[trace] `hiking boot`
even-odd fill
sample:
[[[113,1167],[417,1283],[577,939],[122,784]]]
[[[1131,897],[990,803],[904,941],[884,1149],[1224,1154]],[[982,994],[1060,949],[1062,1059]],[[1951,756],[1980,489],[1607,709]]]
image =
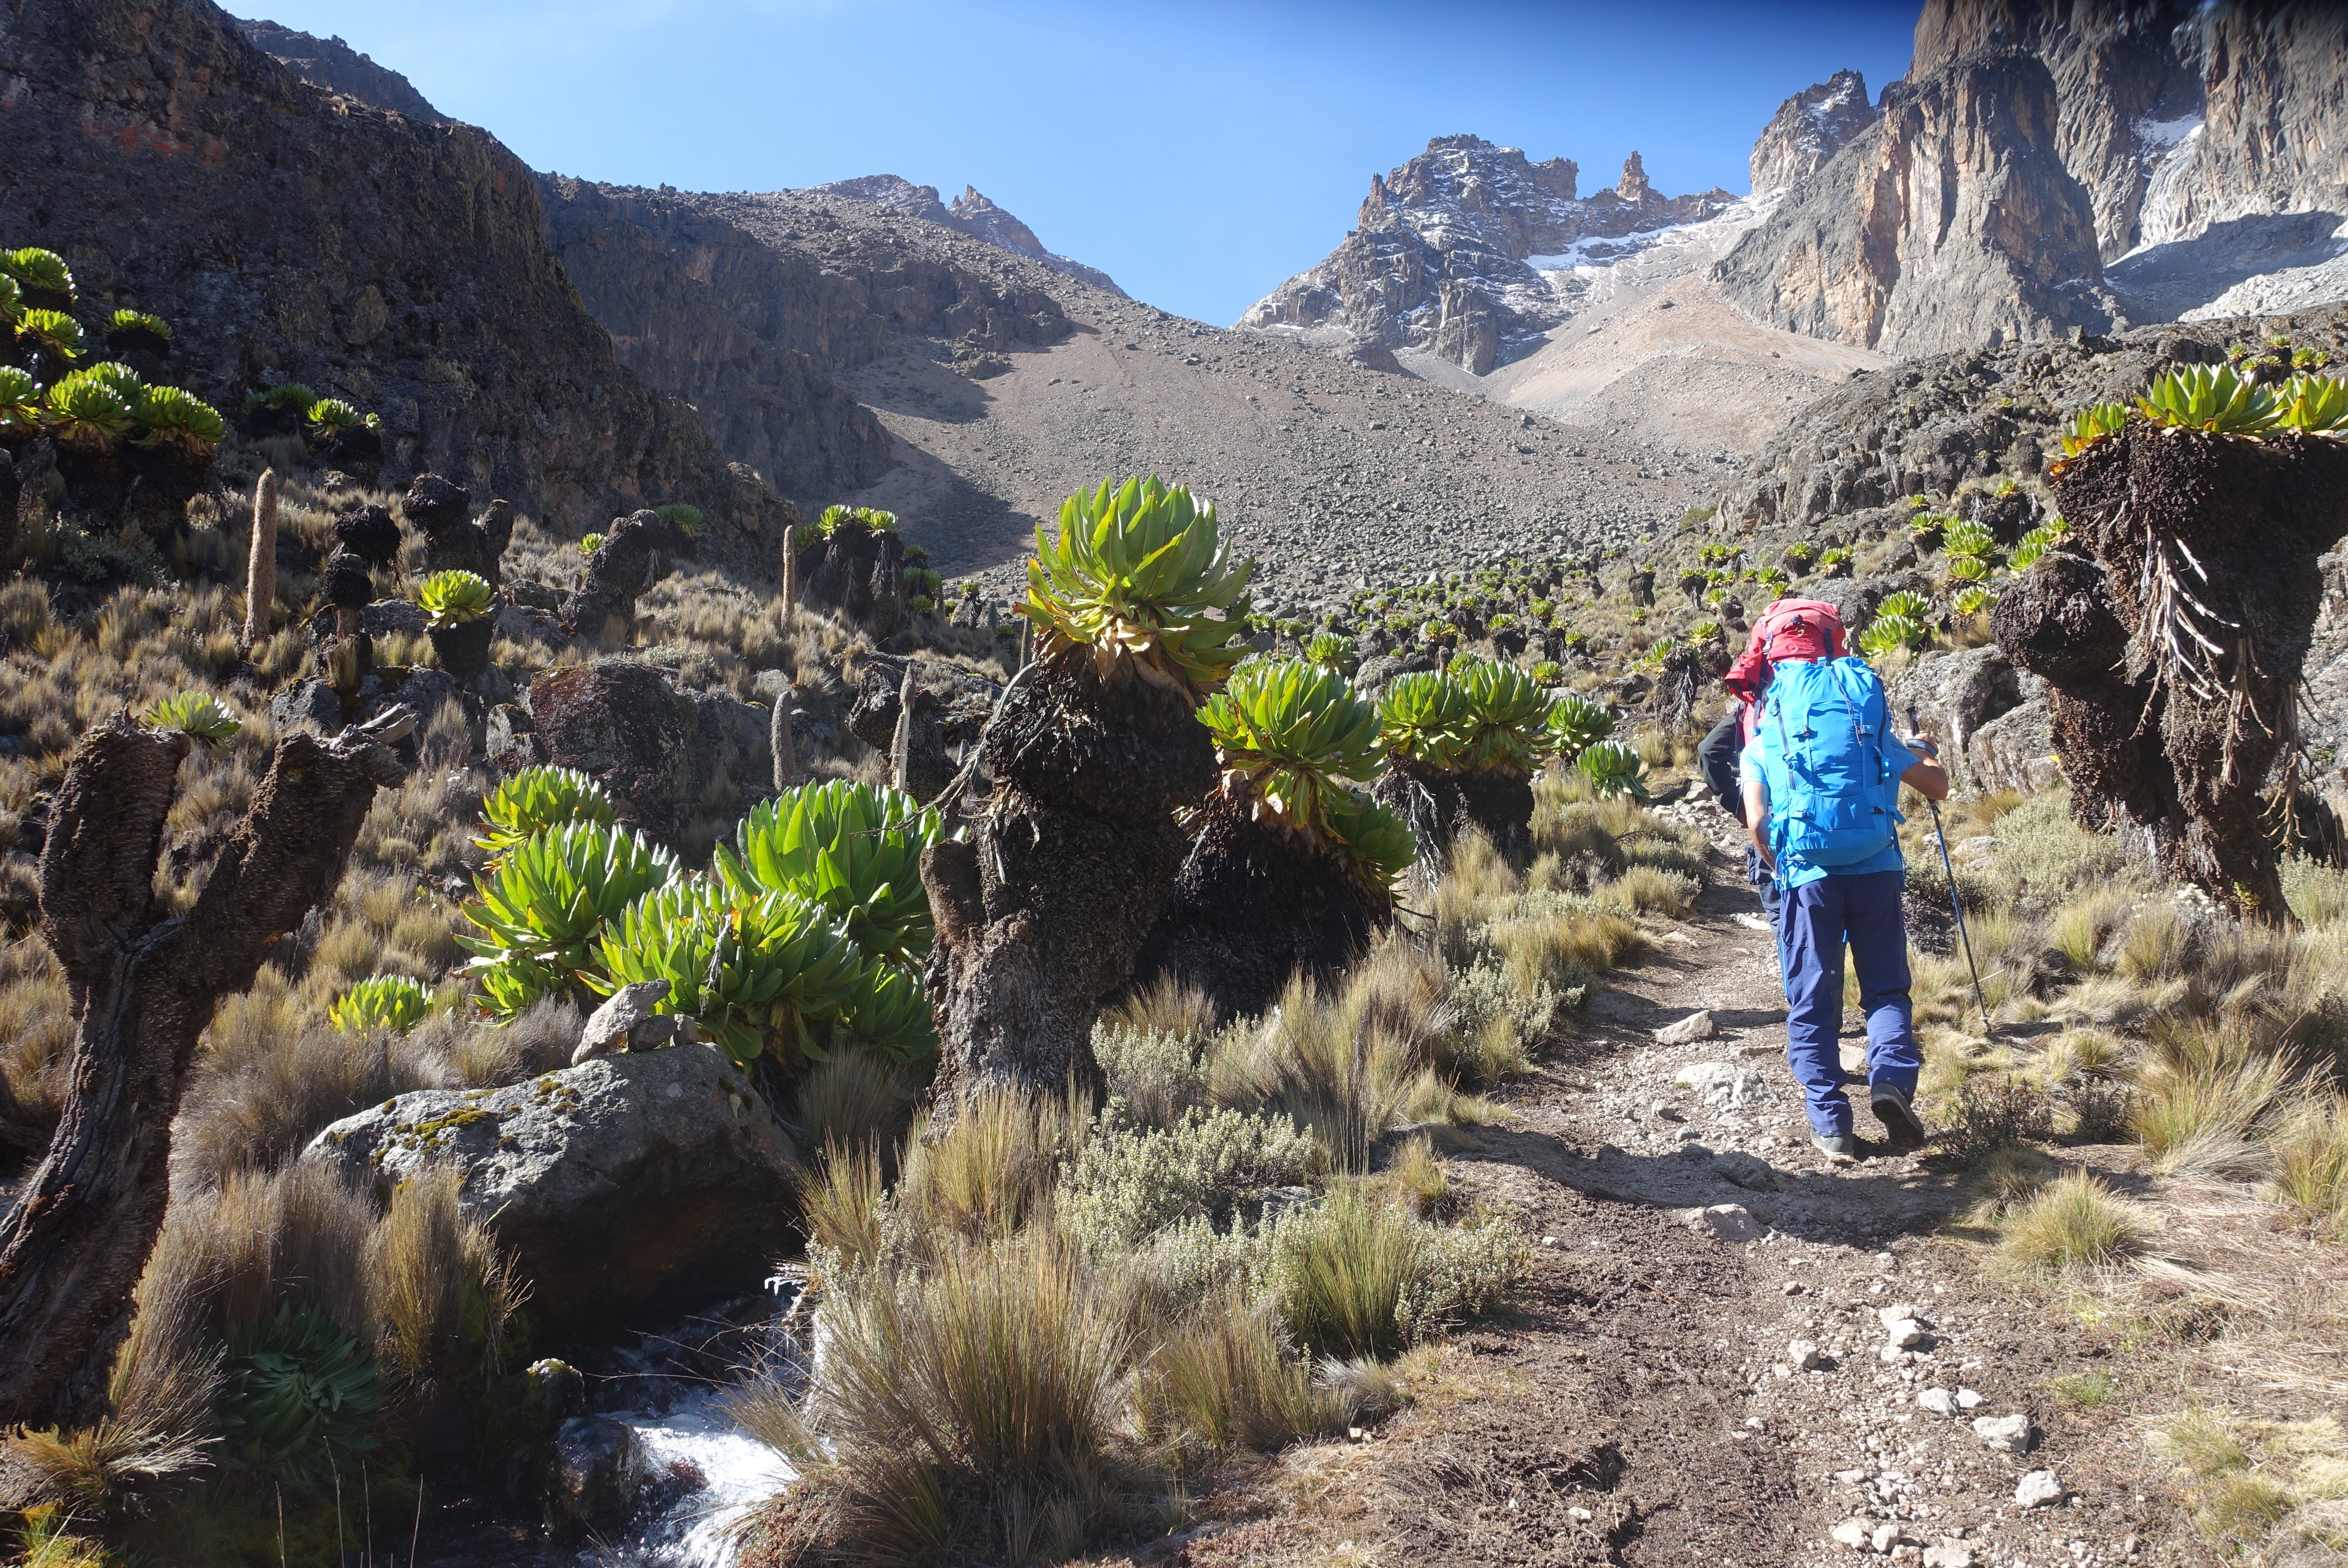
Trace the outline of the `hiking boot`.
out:
[[[1849,1134],[1833,1135],[1814,1133],[1810,1136],[1812,1144],[1832,1165],[1854,1165],[1859,1160],[1859,1144],[1855,1137]]]
[[[1889,1145],[1895,1150],[1908,1151],[1922,1147],[1927,1140],[1926,1130],[1911,1107],[1909,1095],[1894,1086],[1884,1084],[1871,1088],[1871,1106],[1873,1113],[1885,1129]]]

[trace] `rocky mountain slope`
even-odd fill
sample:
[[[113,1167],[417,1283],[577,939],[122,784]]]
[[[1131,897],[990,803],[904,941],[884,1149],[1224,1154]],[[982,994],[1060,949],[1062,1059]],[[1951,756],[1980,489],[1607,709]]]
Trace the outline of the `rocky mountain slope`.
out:
[[[813,188],[819,191],[872,202],[905,215],[938,224],[1041,262],[1052,270],[1121,296],[1125,294],[1106,273],[1047,250],[1028,226],[970,186],[948,207],[934,186],[916,186],[896,175],[882,174],[834,182]]]
[[[1531,351],[1550,330],[1570,318],[1591,285],[1574,270],[1585,249],[1608,257],[1631,249],[1620,242],[1715,217],[1736,201],[1721,190],[1669,199],[1653,190],[1634,150],[1613,188],[1579,197],[1577,164],[1556,156],[1535,165],[1519,150],[1461,135],[1431,139],[1426,152],[1385,175],[1374,175],[1355,228],[1323,263],[1284,283],[1242,315],[1241,327],[1336,328],[1398,350],[1416,348],[1479,377]]]
[[[290,377],[381,414],[388,470],[453,473],[530,511],[592,527],[633,504],[685,499],[744,525],[772,524],[779,503],[747,469],[733,470],[685,403],[658,396],[620,366],[545,243],[530,171],[485,131],[398,116],[311,85],[247,40],[233,20],[205,0],[92,0],[64,7],[36,0],[0,0],[0,233],[10,245],[39,244],[72,258],[86,303],[157,311],[174,325],[175,378],[234,414],[248,390]]]
[[[1931,0],[1920,18],[1910,77],[1887,88],[1877,116],[1788,194],[1717,268],[1728,300],[1766,324],[1904,356],[2157,321],[2299,309],[2348,294],[2348,185],[2338,155],[2348,111],[2336,85],[2348,71],[2348,15],[2325,4],[2228,6],[2037,4],[2033,0]]]
[[[377,64],[370,56],[353,49],[339,36],[321,38],[265,20],[236,19],[236,25],[248,40],[285,65],[306,83],[425,124],[448,123],[404,75]]]
[[[1653,190],[1634,152],[1615,188],[1579,198],[1577,166],[1561,157],[1533,164],[1521,151],[1460,135],[1434,139],[1426,154],[1373,181],[1357,226],[1323,263],[1287,282],[1248,311],[1240,325],[1376,366],[1387,357],[1426,379],[1553,418],[1610,419],[1627,412],[1649,439],[1719,454],[1749,451],[1785,414],[1855,368],[1888,362],[1862,351],[1754,324],[1720,304],[1707,271],[1774,208],[1779,186],[1756,183],[1757,197],[1740,199],[1722,191],[1667,199]],[[1789,180],[1831,156],[1868,115],[1864,80],[1846,72],[1787,102],[1756,149],[1756,166]]]
[[[945,205],[933,189],[880,175],[801,191],[713,195],[618,188],[546,174],[535,178],[541,222],[556,268],[606,331],[620,364],[692,407],[726,452],[805,504],[852,501],[894,510],[937,567],[1011,589],[1034,531],[1071,491],[1111,473],[1157,471],[1213,496],[1262,562],[1265,605],[1301,613],[1342,599],[1362,582],[1394,583],[1509,553],[1604,553],[1663,527],[1719,482],[1718,458],[1622,409],[1571,428],[1394,374],[1331,358],[1302,342],[1212,328],[1131,302],[1103,273],[1045,251],[1027,227],[973,191]],[[1594,211],[1682,211],[1631,180],[1632,197],[1593,199]],[[299,34],[276,38],[296,61],[332,53]]]
[[[890,207],[821,191],[716,195],[602,191],[599,198],[669,214],[675,263],[700,255],[689,239],[716,224],[765,248],[767,270],[720,265],[703,286],[720,308],[801,352],[875,415],[891,438],[893,466],[866,487],[827,497],[893,510],[942,571],[987,573],[990,584],[1009,588],[1036,528],[1073,490],[1112,473],[1155,472],[1189,483],[1220,503],[1243,547],[1260,559],[1269,604],[1299,613],[1341,599],[1361,582],[1393,583],[1508,553],[1585,553],[1625,546],[1676,519],[1724,470],[1705,457],[1638,440],[1629,420],[1574,428],[1333,357],[1300,343],[1191,322],[1091,286],[1018,253]]]

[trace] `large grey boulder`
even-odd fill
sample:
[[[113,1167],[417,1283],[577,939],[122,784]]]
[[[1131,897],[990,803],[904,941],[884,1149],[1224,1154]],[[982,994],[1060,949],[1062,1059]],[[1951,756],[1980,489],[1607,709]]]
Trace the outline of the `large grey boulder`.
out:
[[[450,1164],[461,1171],[460,1204],[466,1215],[488,1222],[533,1288],[528,1310],[540,1329],[559,1338],[644,1326],[664,1315],[757,1283],[787,1243],[795,1175],[788,1138],[744,1075],[714,1048],[691,1045],[600,1058],[497,1090],[417,1090],[329,1126],[301,1158],[373,1182],[380,1195],[429,1166]]]
[[[724,693],[681,691],[672,672],[636,659],[612,657],[548,672],[534,678],[526,696],[531,729],[515,736],[504,762],[514,769],[534,762],[577,769],[595,779],[647,835],[681,847],[698,816],[729,824],[739,812],[741,786],[764,782],[770,775],[767,714]]]
[[[1909,708],[1914,707],[1925,731],[1940,744],[1943,761],[1960,789],[1977,790],[1991,788],[1973,769],[1973,739],[1984,726],[2022,705],[2025,679],[2035,687],[2037,679],[2019,673],[1994,645],[1925,656],[1887,682],[1887,692],[1897,727],[1905,735]]]
[[[2063,767],[2055,752],[2048,706],[2042,692],[1982,726],[1966,740],[1964,762],[1976,788],[1985,792],[2010,788],[2028,797],[2050,790],[2064,783]]]

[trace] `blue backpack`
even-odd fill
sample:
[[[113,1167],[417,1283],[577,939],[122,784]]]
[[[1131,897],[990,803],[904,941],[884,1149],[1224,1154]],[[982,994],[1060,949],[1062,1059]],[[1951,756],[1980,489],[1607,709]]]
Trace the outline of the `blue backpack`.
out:
[[[1863,659],[1849,656],[1827,660],[1787,662],[1775,666],[1759,724],[1776,743],[1776,753],[1766,771],[1773,851],[1828,869],[1862,862],[1890,845],[1902,817],[1896,808],[1900,782],[1883,758],[1882,739],[1888,721],[1888,700],[1880,681]]]

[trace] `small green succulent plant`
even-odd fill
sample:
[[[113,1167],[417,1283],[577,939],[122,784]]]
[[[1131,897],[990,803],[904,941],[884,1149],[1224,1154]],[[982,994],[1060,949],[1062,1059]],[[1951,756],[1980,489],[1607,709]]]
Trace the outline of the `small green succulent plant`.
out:
[[[479,621],[490,614],[495,605],[495,590],[486,579],[469,571],[448,570],[432,573],[417,587],[417,603],[426,613],[428,626],[435,630],[445,630]]]
[[[1215,739],[1226,793],[1248,802],[1255,820],[1275,821],[1309,835],[1332,832],[1332,809],[1350,795],[1349,783],[1368,783],[1382,768],[1377,709],[1355,694],[1342,674],[1300,659],[1260,662],[1234,673],[1226,686],[1200,707],[1198,717]]]
[[[737,824],[734,844],[715,847],[715,873],[740,903],[770,892],[785,892],[819,906],[872,958],[911,966],[928,954],[933,936],[928,898],[919,873],[922,851],[944,835],[943,819],[903,792],[883,785],[832,780],[798,787],[756,807]]]
[[[645,892],[675,880],[678,868],[669,851],[611,823],[577,820],[536,832],[512,848],[476,882],[476,898],[461,911],[476,932],[456,939],[475,958],[467,968],[482,981],[488,1011],[510,1018],[541,997],[571,990],[595,966],[602,927]]]
[[[2274,390],[2239,375],[2230,367],[2196,365],[2157,377],[2137,405],[2139,411],[2154,423],[2224,436],[2256,435],[2274,427],[2281,409]]]
[[[431,995],[419,982],[403,975],[377,975],[355,983],[328,1008],[331,1026],[345,1033],[356,1034],[378,1029],[405,1034],[428,1015]]]
[[[209,748],[217,749],[238,733],[242,725],[207,693],[189,689],[157,701],[141,717],[140,725],[152,731],[183,733]]]
[[[576,822],[591,822],[609,826],[616,818],[611,796],[589,774],[574,769],[541,765],[523,769],[503,779],[483,800],[479,812],[484,831],[472,841],[488,852],[492,864],[522,842],[541,831]]]

